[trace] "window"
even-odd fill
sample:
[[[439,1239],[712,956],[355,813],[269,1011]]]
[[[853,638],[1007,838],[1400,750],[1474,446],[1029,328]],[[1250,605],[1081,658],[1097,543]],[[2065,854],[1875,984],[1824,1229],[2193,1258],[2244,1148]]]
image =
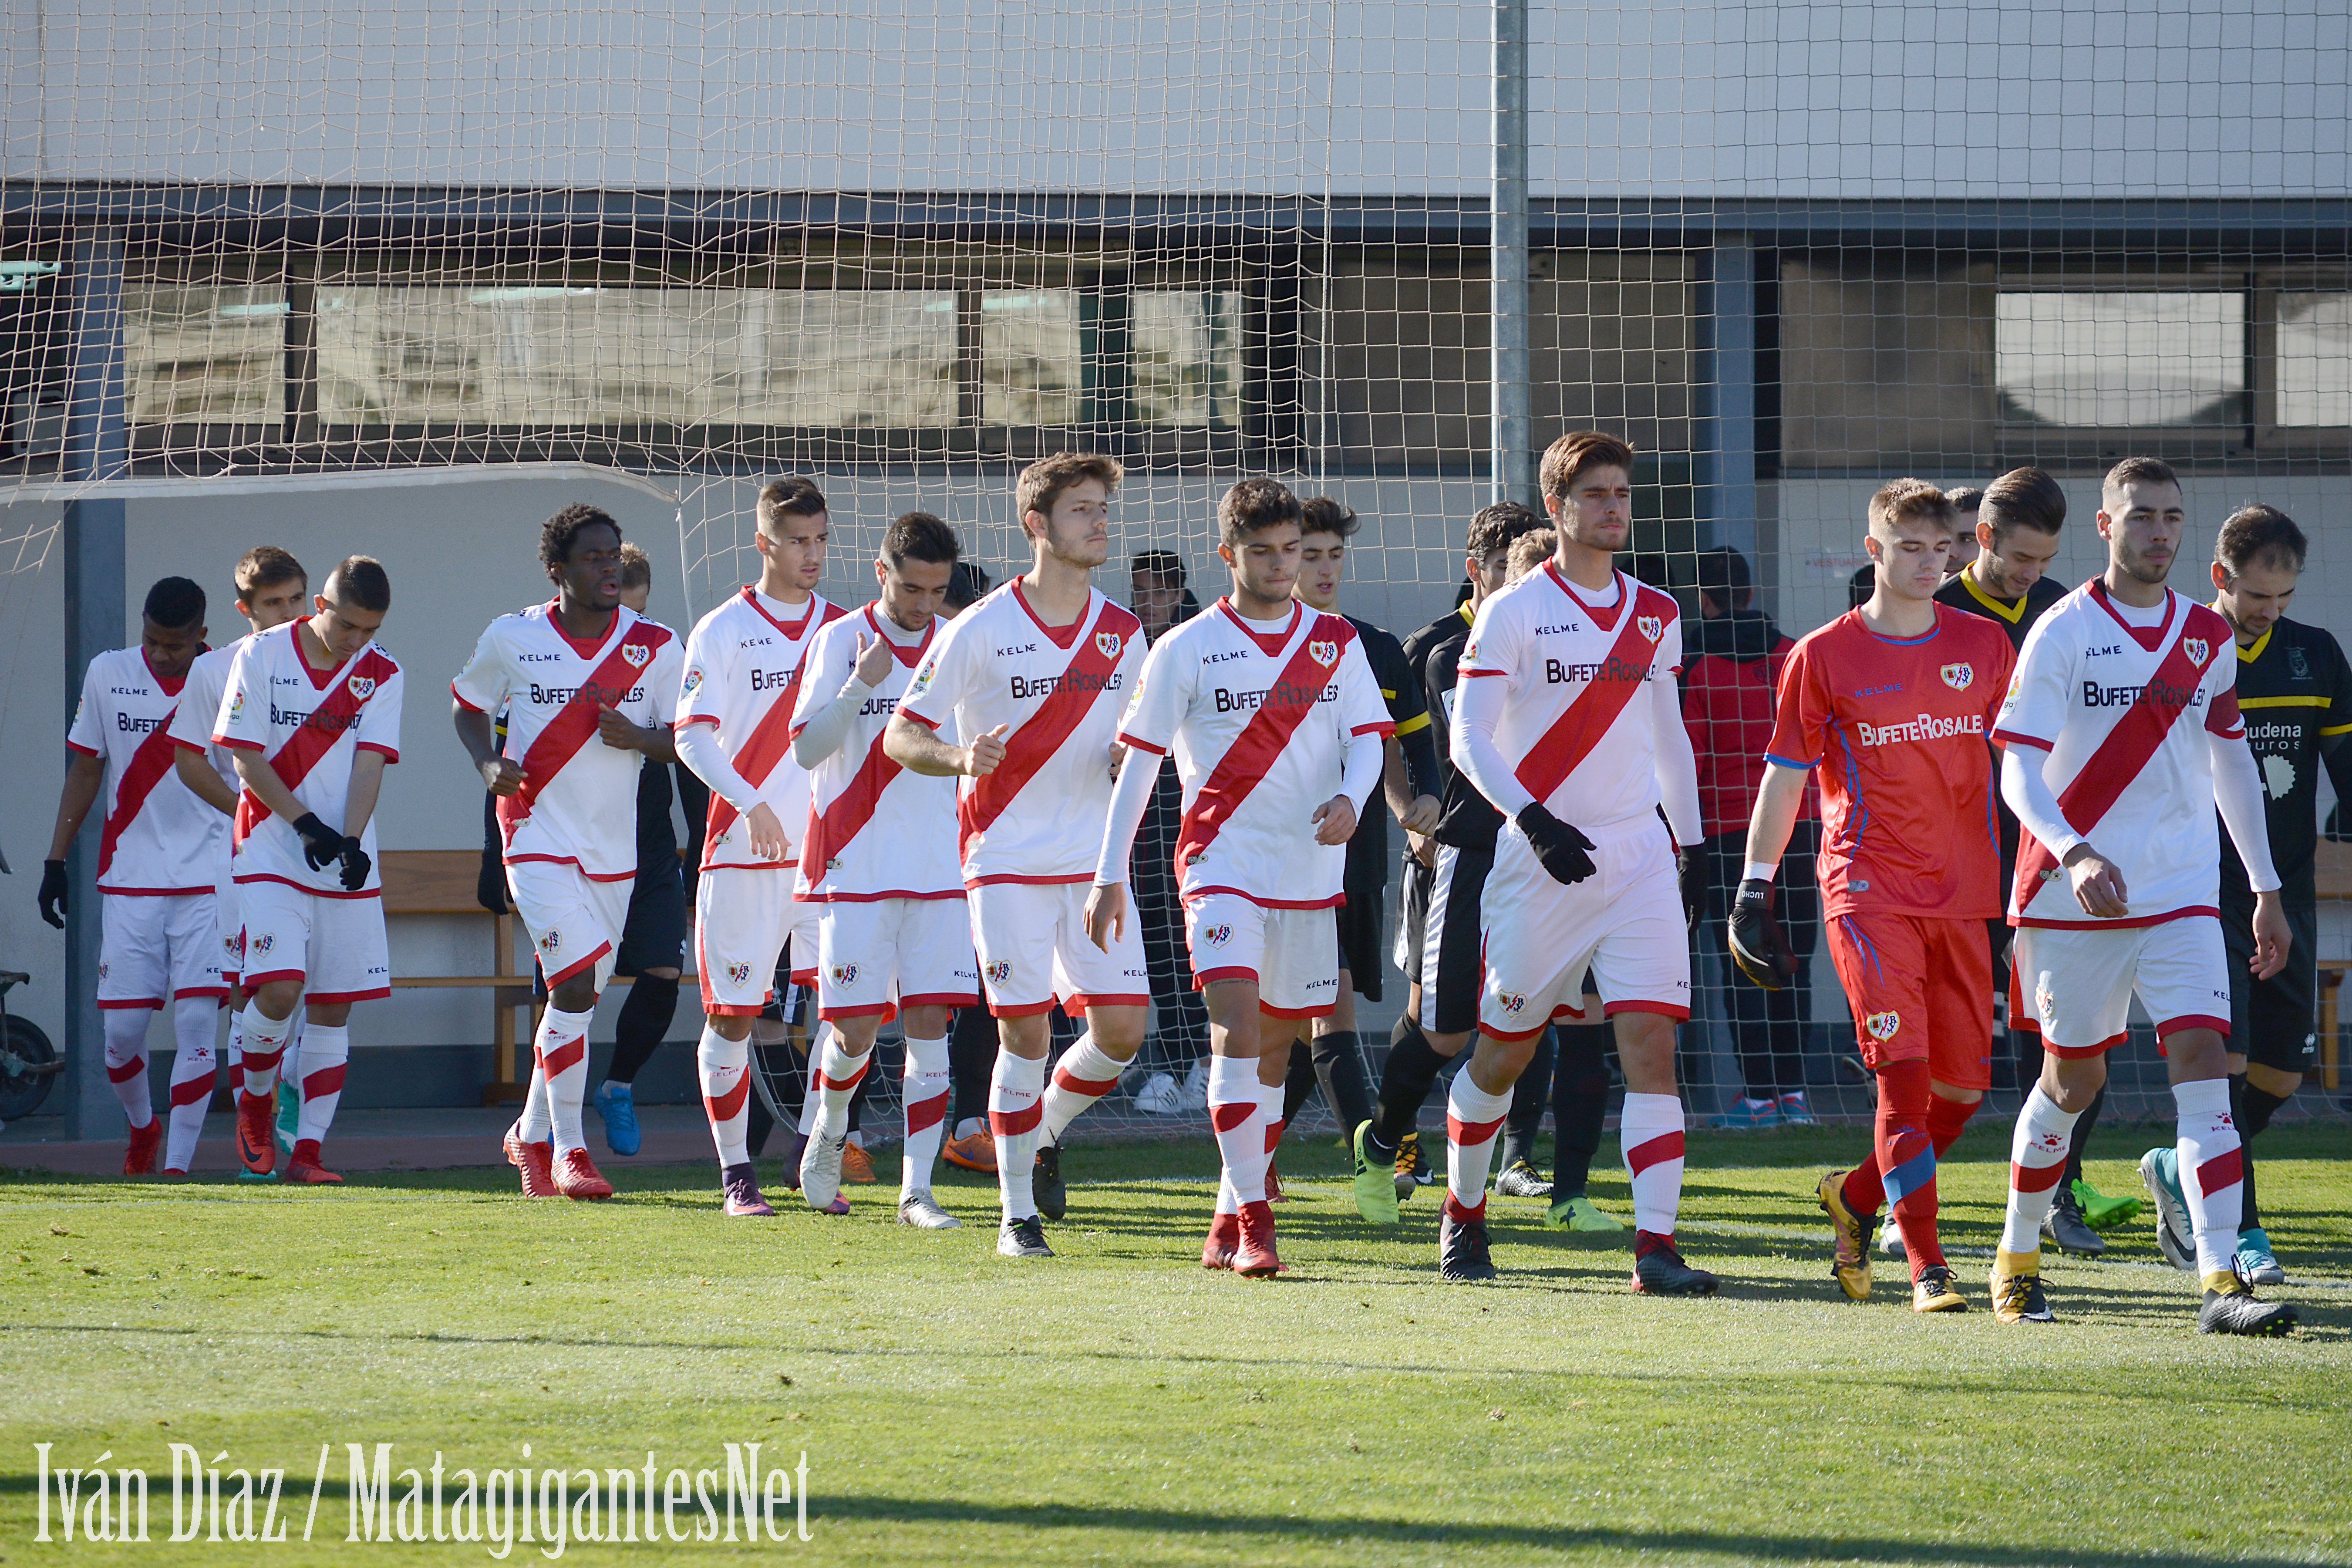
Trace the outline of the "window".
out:
[[[125,286],[124,332],[127,417],[131,425],[273,425],[285,416],[284,321],[288,308],[284,288],[278,284],[201,283],[133,279]]]
[[[1240,425],[1242,330],[1242,300],[1239,292],[1144,291],[1131,296],[1130,375],[1136,421],[1155,427],[1233,429]]]
[[[2103,429],[2243,423],[2245,416],[2245,296],[2239,292],[2114,291],[2004,291],[1996,299],[1994,371],[2004,422]]]
[[[2276,372],[2277,423],[2283,426],[2352,426],[2352,293],[2281,292],[2277,297]]]
[[[1087,422],[1087,370],[1080,297],[1075,289],[1041,289],[988,291],[981,295],[980,357],[982,424],[1009,426],[1072,426]]]

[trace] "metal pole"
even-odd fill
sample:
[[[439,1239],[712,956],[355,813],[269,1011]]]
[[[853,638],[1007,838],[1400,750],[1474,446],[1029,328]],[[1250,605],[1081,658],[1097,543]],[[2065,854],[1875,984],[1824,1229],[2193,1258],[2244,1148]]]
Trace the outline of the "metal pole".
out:
[[[1706,397],[1698,513],[1701,548],[1729,547],[1755,561],[1758,540],[1756,247],[1748,234],[1719,235],[1709,259],[1708,361],[1703,368],[1702,385]]]
[[[120,477],[127,468],[122,319],[125,246],[121,229],[100,228],[76,234],[69,265],[72,354],[62,478],[89,484]],[[89,822],[68,853],[69,901],[67,934],[65,1114],[68,1138],[81,1140],[116,1136],[122,1121],[106,1078],[101,1018],[96,1004],[100,943],[100,910],[95,879],[100,834],[98,823]],[[67,711],[77,705],[83,672],[94,656],[125,643],[127,552],[124,502],[116,497],[70,500],[63,513]]]
[[[1535,456],[1532,447],[1528,281],[1528,7],[1525,0],[1492,0],[1492,77],[1491,279],[1490,499],[1536,503]]]

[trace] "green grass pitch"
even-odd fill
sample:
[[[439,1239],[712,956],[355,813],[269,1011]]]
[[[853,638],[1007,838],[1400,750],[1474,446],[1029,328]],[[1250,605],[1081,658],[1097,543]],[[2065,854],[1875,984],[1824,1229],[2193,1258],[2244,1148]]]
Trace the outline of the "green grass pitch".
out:
[[[1862,1145],[1858,1130],[1693,1137],[1682,1240],[1727,1286],[1717,1300],[1650,1300],[1627,1293],[1628,1252],[1545,1232],[1537,1204],[1494,1199],[1499,1284],[1442,1289],[1433,1279],[1434,1191],[1385,1235],[1354,1217],[1336,1147],[1285,1149],[1284,1279],[1255,1284],[1196,1267],[1215,1163],[1208,1142],[1072,1148],[1072,1202],[1053,1263],[1020,1265],[992,1256],[993,1189],[957,1177],[939,1191],[967,1228],[930,1235],[892,1226],[889,1187],[854,1188],[852,1216],[723,1220],[705,1168],[610,1165],[625,1193],[606,1205],[522,1202],[500,1172],[354,1178],[340,1192],[8,1176],[1,1181],[0,1562],[492,1562],[495,1544],[349,1542],[347,1443],[393,1444],[392,1467],[499,1467],[724,1468],[728,1441],[805,1458],[810,1541],[564,1545],[564,1562],[793,1561],[847,1563],[2345,1563],[2352,1554],[2352,1174],[2341,1124],[2273,1130],[2263,1141],[2262,1194],[2306,1327],[2283,1342],[2197,1336],[2189,1280],[2159,1264],[2145,1221],[2100,1262],[2048,1260],[2059,1327],[2002,1327],[1982,1308],[2005,1172],[2006,1127],[1972,1128],[1941,1171],[1947,1236],[1974,1311],[1919,1320],[1890,1266],[1867,1306],[1838,1298],[1811,1183]],[[167,1543],[172,1442],[236,1468],[284,1467],[285,1544]],[[55,1466],[139,1466],[151,1477],[150,1544],[64,1543],[51,1494],[51,1544],[35,1542],[39,1442]],[[2094,1181],[2122,1193],[2149,1129],[2103,1128]],[[1607,1209],[1628,1212],[1612,1139],[1593,1194]],[[333,1445],[309,1544],[300,1539],[321,1444]],[[549,1561],[543,1538],[504,1561]]]

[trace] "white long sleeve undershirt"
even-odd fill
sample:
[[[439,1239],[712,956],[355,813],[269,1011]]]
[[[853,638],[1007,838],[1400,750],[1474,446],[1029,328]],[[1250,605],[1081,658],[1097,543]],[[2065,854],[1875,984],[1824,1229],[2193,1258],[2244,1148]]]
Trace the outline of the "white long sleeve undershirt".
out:
[[[2245,742],[2208,733],[2215,803],[2248,874],[2252,891],[2273,891],[2282,886],[2269,850],[2263,783]],[[2062,866],[2075,847],[2090,842],[2068,823],[2042,772],[2045,752],[2014,743],[2003,749],[2000,794],[2023,827],[2043,844]]]
[[[1125,883],[1132,850],[1163,756],[1130,747],[1114,787],[1095,877],[1097,886]],[[1370,793],[1379,786],[1385,763],[1384,737],[1370,732],[1349,738],[1343,753],[1341,793],[1353,802],[1360,822]]]
[[[866,684],[853,670],[839,691],[824,708],[814,710],[793,740],[793,755],[803,769],[812,770],[841,748],[865,700],[878,689]]]
[[[1472,678],[1459,682],[1452,730],[1452,757],[1481,794],[1506,816],[1513,818],[1535,799],[1501,752],[1494,738],[1507,699],[1501,679]],[[1651,682],[1652,721],[1656,773],[1667,823],[1678,845],[1695,845],[1702,832],[1695,754],[1679,710],[1679,693],[1675,681],[1662,679]]]
[[[680,760],[714,792],[740,812],[747,815],[760,800],[759,791],[740,774],[726,753],[713,725],[700,722],[677,729],[674,739]]]

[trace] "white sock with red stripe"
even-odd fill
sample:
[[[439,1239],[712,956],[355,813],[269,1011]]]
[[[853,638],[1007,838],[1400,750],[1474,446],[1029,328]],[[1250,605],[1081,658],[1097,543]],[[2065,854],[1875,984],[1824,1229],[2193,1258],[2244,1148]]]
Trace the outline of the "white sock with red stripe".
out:
[[[814,1134],[822,1101],[815,1080],[826,1047],[834,1033],[830,1025],[820,1022],[810,1037],[807,1059],[810,1065],[796,1128],[797,1134],[804,1140]]]
[[[103,1010],[105,1061],[110,1082],[123,1108],[131,1129],[144,1129],[153,1119],[145,1040],[151,1016],[149,1008],[110,1008]]]
[[[995,1141],[1003,1219],[1011,1222],[1037,1215],[1034,1195],[1034,1163],[1040,1139],[1045,1060],[1021,1057],[1000,1046],[991,1082],[989,1127]]]
[[[2051,1208],[2068,1161],[2073,1131],[2080,1113],[2063,1110],[2037,1084],[2024,1100],[2013,1134],[2012,1159],[2000,1249],[2025,1258],[2039,1255],[2042,1224]],[[2221,1089],[2226,1110],[2226,1082]]]
[[[1676,1220],[1685,1167],[1685,1110],[1678,1095],[1626,1093],[1621,1118],[1621,1148],[1631,1183],[1636,1230],[1671,1240]]]
[[[2228,1289],[2228,1282],[2216,1286],[2216,1275],[2234,1278],[2233,1262],[2243,1216],[2243,1156],[2241,1137],[2230,1112],[2228,1079],[2216,1079],[2175,1084],[2171,1089],[2176,1101],[2178,1172],[2190,1215],[2200,1272],[2209,1289]]]
[[[846,1132],[849,1104],[871,1063],[871,1051],[852,1057],[845,1048],[839,1032],[829,1032],[818,1054],[816,1071],[808,1099],[817,1103],[817,1115],[811,1131],[835,1134]]]
[[[533,1142],[552,1137],[558,1160],[572,1150],[585,1148],[582,1112],[588,1070],[588,1030],[593,1017],[593,1010],[575,1013],[562,1011],[551,1005],[544,1010],[534,1043],[535,1064],[531,1111],[545,1117],[545,1126],[534,1125],[530,1112],[525,1117],[525,1137]],[[307,1039],[304,1052],[306,1066],[310,1052]]]
[[[245,1094],[265,1099],[273,1095],[281,1061],[292,1026],[293,1015],[282,1019],[270,1019],[257,1005],[249,1005],[241,1015],[241,1076]]]
[[[328,1027],[313,1024],[306,1030],[301,1062],[299,1120],[292,1161],[319,1164],[321,1145],[332,1122],[343,1089],[350,1050],[349,1026]]]
[[[905,1110],[906,1135],[903,1146],[901,1199],[930,1191],[932,1175],[946,1130],[944,1120],[950,1099],[950,1047],[948,1038],[919,1039],[909,1035],[905,1039],[906,1061],[902,1078],[902,1101]]]
[[[217,1022],[218,1004],[211,997],[184,998],[173,1005],[176,1051],[171,1076],[169,1121],[163,1165],[167,1171],[186,1172],[191,1166],[215,1087],[218,1064],[214,1043]]]
[[[1496,1139],[1514,1099],[1512,1088],[1491,1093],[1476,1086],[1466,1065],[1454,1075],[1446,1106],[1446,1129],[1448,1150],[1448,1194],[1445,1206],[1456,1220],[1484,1220],[1486,1190]]]
[[[1283,1114],[1286,1088],[1281,1084],[1269,1086],[1260,1083],[1260,1118],[1265,1132],[1265,1147],[1270,1167],[1286,1125]]]
[[[1083,1035],[1055,1064],[1043,1103],[1042,1142],[1056,1144],[1069,1125],[1082,1112],[1115,1089],[1126,1064],[1108,1057],[1096,1044],[1090,1031]]]
[[[730,1040],[707,1023],[698,1043],[697,1064],[703,1101],[710,1125],[719,1163],[722,1168],[748,1163],[748,1101],[751,1091],[749,1077],[750,1039]]]
[[[1256,1060],[1218,1055],[1212,1058],[1208,1089],[1208,1108],[1226,1180],[1237,1205],[1264,1201],[1266,1162],[1265,1106]]]

